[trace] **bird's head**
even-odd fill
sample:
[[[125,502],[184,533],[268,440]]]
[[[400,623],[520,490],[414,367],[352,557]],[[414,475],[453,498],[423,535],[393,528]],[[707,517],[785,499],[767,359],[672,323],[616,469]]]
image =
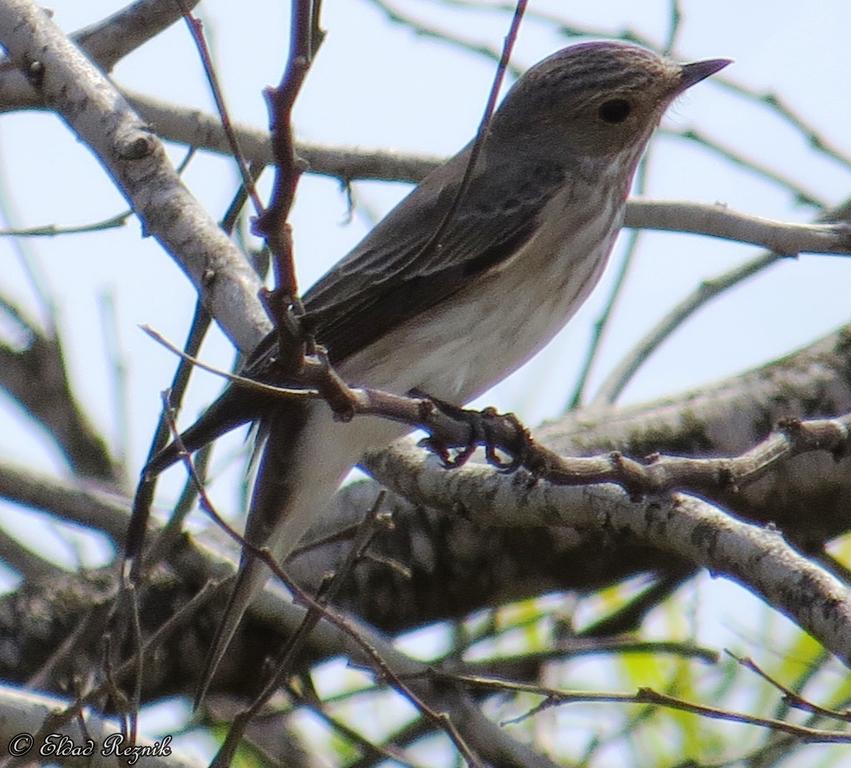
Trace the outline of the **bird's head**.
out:
[[[622,155],[637,159],[666,109],[678,95],[730,63],[728,59],[713,59],[682,65],[636,45],[613,41],[596,41],[577,44],[558,51],[528,70],[511,88],[491,121],[489,143],[506,152],[506,142],[516,150],[610,161]]]

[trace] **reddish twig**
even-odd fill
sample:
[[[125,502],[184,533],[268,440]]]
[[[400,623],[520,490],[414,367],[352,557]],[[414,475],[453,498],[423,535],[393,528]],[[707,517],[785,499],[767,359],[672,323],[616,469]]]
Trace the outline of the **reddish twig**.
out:
[[[302,355],[297,353],[302,347],[302,335],[297,325],[290,322],[293,307],[298,314],[298,289],[294,263],[291,229],[287,221],[304,166],[296,153],[292,125],[292,110],[322,37],[318,24],[320,0],[292,0],[290,51],[283,76],[277,87],[266,89],[265,94],[270,117],[271,143],[276,166],[276,174],[269,204],[255,220],[253,230],[256,235],[264,238],[270,251],[275,279],[275,289],[263,295],[264,302],[279,335],[280,361],[293,370],[298,369]]]

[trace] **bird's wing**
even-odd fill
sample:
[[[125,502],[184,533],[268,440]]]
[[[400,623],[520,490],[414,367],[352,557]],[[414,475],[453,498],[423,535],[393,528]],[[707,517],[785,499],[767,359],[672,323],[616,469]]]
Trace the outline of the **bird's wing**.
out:
[[[539,162],[527,166],[524,174],[518,177],[516,164],[509,175],[492,168],[475,175],[437,243],[429,243],[455,200],[469,154],[469,148],[432,173],[345,258],[314,285],[304,296],[307,321],[319,341],[328,349],[332,362],[338,363],[368,346],[386,332],[452,296],[480,275],[508,258],[531,237],[537,226],[540,212],[562,183],[562,172],[556,165]]]

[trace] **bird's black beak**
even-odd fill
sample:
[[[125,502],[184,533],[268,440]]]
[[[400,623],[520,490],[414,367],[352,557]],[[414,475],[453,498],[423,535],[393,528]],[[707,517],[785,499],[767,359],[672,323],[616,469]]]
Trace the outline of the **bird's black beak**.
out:
[[[681,93],[697,83],[716,73],[731,63],[731,59],[711,59],[683,65],[681,69],[681,79],[677,92]]]

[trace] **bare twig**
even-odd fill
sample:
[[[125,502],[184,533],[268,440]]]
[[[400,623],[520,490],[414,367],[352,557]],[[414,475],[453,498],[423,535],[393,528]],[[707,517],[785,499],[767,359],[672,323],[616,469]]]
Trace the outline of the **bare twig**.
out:
[[[277,324],[284,308],[297,298],[298,292],[292,250],[292,240],[287,221],[299,179],[303,169],[297,157],[291,122],[292,110],[310,67],[317,48],[321,41],[312,39],[317,30],[318,7],[313,7],[320,0],[293,0],[292,5],[289,54],[283,76],[278,86],[266,90],[276,172],[270,203],[258,217],[254,226],[255,233],[265,239],[271,251],[280,303],[275,308],[280,314],[273,315]]]
[[[189,362],[198,352],[212,322],[212,318],[200,300],[196,302],[195,312],[184,349],[189,359],[182,357],[175,371],[169,393],[169,409],[176,413],[180,409],[193,367]],[[156,478],[142,477],[139,481],[134,499],[134,506],[125,541],[124,562],[131,562],[133,570],[138,565],[151,506],[156,488]],[[247,199],[249,186],[244,183],[236,193],[221,222],[221,229],[226,235],[231,235]],[[194,494],[194,485],[188,482],[184,494],[176,507],[166,528],[166,534],[177,533],[190,509]],[[165,412],[161,414],[149,448],[148,461],[164,446],[169,434],[169,427]],[[251,185],[261,172],[263,167],[254,166],[249,170]],[[209,448],[201,465],[205,470],[209,454]]]
[[[133,216],[133,211],[125,211],[97,222],[79,225],[70,225],[66,226],[52,224],[32,227],[12,228],[0,229],[0,237],[54,237],[62,235],[69,235],[109,230],[125,226],[129,218]]]
[[[371,660],[380,679],[386,681],[408,698],[421,713],[446,732],[460,752],[472,765],[482,768],[484,764],[472,753],[461,735],[448,717],[431,709],[418,695],[395,674],[372,645],[357,629],[322,602],[314,599],[293,581],[267,548],[256,546],[245,539],[228,524],[215,508],[195,471],[191,458],[183,448],[182,457],[188,472],[196,484],[201,507],[229,537],[239,544],[243,551],[261,560],[292,593],[296,602],[307,609],[307,613],[298,627],[286,649],[278,671],[284,672],[291,662],[294,651],[321,619],[329,622],[345,633]],[[249,708],[236,716],[226,738],[212,763],[212,768],[225,768],[232,763],[236,749],[246,727],[262,705],[274,692],[280,682],[277,673]],[[179,443],[180,437],[172,423],[173,438]],[[359,547],[352,547],[352,552],[356,552]]]
[[[110,72],[119,61],[147,41],[152,39],[181,18],[181,8],[172,0],[136,0],[123,9],[99,22],[73,33],[70,38],[86,52],[87,56],[106,72]],[[14,104],[19,108],[29,108],[41,105],[41,100],[22,75],[13,68],[7,59],[0,59],[0,100],[4,105]],[[200,0],[187,0],[188,7],[194,7]]]
[[[481,56],[496,62],[500,61],[502,54],[499,49],[458,34],[456,31],[439,27],[411,16],[385,0],[370,0],[383,13],[389,21],[409,28],[417,35],[435,40],[444,45],[450,45]],[[506,69],[515,78],[520,76],[525,68],[507,64]],[[516,4],[508,1],[504,6],[504,10],[512,14],[516,12]]]
[[[675,48],[677,39],[681,31],[683,16],[681,6],[679,0],[671,0],[670,5],[670,23],[668,33],[662,49],[666,55],[670,55]]]
[[[121,340],[114,293],[104,291],[98,298],[98,306],[100,314],[104,353],[108,362],[113,403],[114,439],[117,448],[113,451],[116,465],[121,468],[122,473],[126,472],[127,460],[130,450],[130,423],[129,418],[130,408],[128,400],[128,367]]]
[[[298,698],[305,707],[341,737],[357,747],[362,754],[361,760],[370,765],[376,765],[383,761],[390,761],[393,766],[397,765],[401,768],[424,768],[424,764],[420,762],[414,762],[406,757],[401,749],[387,744],[377,744],[329,713],[321,702],[315,701],[291,689],[290,693]],[[355,768],[350,762],[347,768]]]
[[[714,83],[748,100],[755,101],[772,112],[801,134],[809,145],[829,158],[851,170],[851,156],[830,141],[801,115],[786,103],[783,97],[773,91],[760,92],[754,90],[735,81],[723,77],[712,79]]]
[[[198,51],[201,62],[214,99],[221,124],[227,138],[231,153],[237,165],[243,185],[252,201],[255,211],[259,214],[263,207],[256,190],[252,176],[249,171],[248,164],[240,148],[238,136],[234,129],[226,103],[203,31],[202,22],[192,14],[187,0],[176,0],[182,11],[188,29]]]
[[[310,634],[326,613],[329,605],[343,580],[349,575],[374,534],[375,519],[386,495],[381,492],[362,522],[344,561],[338,568],[325,589],[320,589],[321,594],[311,600],[304,617],[296,632],[291,635],[275,662],[274,671],[263,688],[247,708],[237,715],[216,758],[215,765],[229,766],[239,742],[242,738],[249,722],[259,714],[290,673]],[[283,582],[289,587],[293,581],[288,577]],[[299,589],[294,592],[297,599],[303,591]],[[253,553],[253,547],[247,547],[244,551]]]
[[[593,400],[595,404],[614,403],[620,394],[641,366],[673,331],[700,308],[729,289],[779,261],[782,257],[773,253],[765,253],[715,278],[701,282],[694,291],[674,307],[640,340],[608,375],[599,388]]]
[[[851,743],[851,734],[837,731],[815,729],[778,720],[758,717],[694,703],[647,688],[640,688],[634,693],[606,692],[585,692],[569,691],[499,679],[465,675],[445,674],[445,679],[477,688],[496,692],[529,693],[544,697],[543,701],[527,712],[507,722],[516,723],[550,707],[573,703],[601,703],[648,704],[686,712],[709,718],[748,724],[782,733],[789,733],[809,743]]]
[[[719,204],[711,205],[673,201],[632,199],[627,209],[625,227],[660,230],[703,235],[761,246],[780,256],[796,256],[802,253],[851,254],[851,222],[805,224],[778,221],[738,212]]]
[[[0,738],[6,745],[22,746],[29,742],[12,742],[22,734],[33,734],[33,743],[37,747],[45,743],[37,739],[55,731],[69,738],[73,744],[84,745],[87,738],[91,738],[95,746],[93,765],[104,766],[117,763],[114,756],[101,756],[100,751],[111,736],[113,748],[128,747],[126,741],[116,743],[115,736],[120,730],[120,726],[115,719],[107,719],[91,711],[50,731],[56,706],[73,705],[67,700],[58,700],[54,697],[30,691],[24,691],[8,686],[0,686],[0,712],[4,713],[0,721]],[[167,739],[163,750],[163,742],[141,741],[139,747],[145,750],[142,762],[151,768],[202,768],[202,763],[179,752]],[[22,763],[33,765],[33,755],[29,754]],[[46,751],[41,762],[50,760]],[[52,761],[58,763],[60,759],[57,755]],[[67,761],[67,757],[60,758]]]
[[[819,706],[805,699],[799,694],[783,684],[767,673],[751,659],[746,657],[740,657],[728,650],[727,654],[740,665],[759,676],[773,687],[782,693],[785,704],[789,707],[811,713],[825,718],[846,722],[851,722],[851,710],[838,711]]]
[[[528,0],[517,0],[509,31],[506,35],[484,111],[467,162],[462,178],[451,204],[433,233],[422,247],[416,259],[421,259],[439,245],[442,238],[455,215],[462,200],[466,194],[485,140],[490,122],[495,110],[500,90],[518,34]]]
[[[701,218],[706,227],[704,233],[714,228],[713,234],[722,237],[739,234],[747,241],[758,241],[763,236],[777,247],[778,252],[765,253],[710,280],[703,281],[695,290],[666,314],[633,348],[607,377],[594,399],[595,404],[614,402],[638,369],[662,343],[668,337],[701,307],[731,288],[774,264],[782,258],[784,253],[797,253],[805,250],[807,244],[817,247],[816,242],[835,238],[836,252],[843,252],[847,246],[851,221],[851,201],[847,200],[822,214],[815,225],[787,224],[736,214],[716,206],[699,206],[689,211],[688,217],[696,222],[695,231],[700,231]],[[665,229],[666,219],[671,223],[678,218],[679,203],[670,208],[664,203],[657,209],[651,202],[646,205],[633,201],[627,206],[626,218],[636,224],[648,227]],[[650,213],[654,220],[643,219],[645,213]]]
[[[803,186],[797,180],[785,175],[774,168],[748,156],[697,128],[690,128],[683,130],[674,130],[662,127],[659,132],[663,135],[693,142],[698,146],[721,157],[751,174],[778,186],[792,194],[798,203],[812,206],[823,212],[828,206],[828,202]]]
[[[119,681],[136,668],[138,660],[135,655],[110,671],[108,678],[75,701],[70,703],[63,709],[57,710],[53,699],[42,722],[29,730],[35,736],[35,743],[42,743],[45,735],[64,728],[79,718],[87,707],[96,706],[104,695]],[[171,617],[164,622],[144,642],[139,652],[142,657],[148,656],[176,631],[185,625],[208,600],[216,594],[216,585],[211,584],[201,588],[195,596]],[[0,690],[0,702],[8,695]],[[103,734],[115,733],[114,726]],[[8,718],[0,718],[0,720],[8,724]],[[6,737],[7,742],[15,732]],[[160,763],[166,768],[170,763]]]
[[[836,162],[851,169],[851,156],[831,142],[801,115],[786,103],[784,99],[774,91],[757,91],[721,75],[712,79],[712,83],[767,109],[794,130],[800,133],[810,146]],[[615,30],[571,22],[560,14],[535,9],[529,14],[530,18],[553,28],[566,37],[581,37],[618,38],[654,49],[661,48],[675,58],[680,58],[672,43],[673,35],[669,34],[669,40],[663,45],[633,28]],[[514,9],[511,1],[481,3],[474,0],[439,0],[442,4],[468,8],[483,13],[494,12],[509,13]],[[463,40],[447,34],[443,41],[460,46],[471,52],[495,58],[494,52],[486,46],[474,45],[465,45]],[[417,32],[420,28],[420,23],[399,13],[396,21],[409,25]],[[423,34],[430,35],[430,30],[423,25]],[[672,11],[672,22],[677,19]],[[384,0],[372,0],[376,3]]]
[[[146,42],[153,39],[181,18],[182,13],[190,10],[196,6],[200,0],[181,0],[179,5],[172,0],[136,0],[123,9],[100,21],[73,34],[72,38],[94,60],[108,73],[123,58]]]

